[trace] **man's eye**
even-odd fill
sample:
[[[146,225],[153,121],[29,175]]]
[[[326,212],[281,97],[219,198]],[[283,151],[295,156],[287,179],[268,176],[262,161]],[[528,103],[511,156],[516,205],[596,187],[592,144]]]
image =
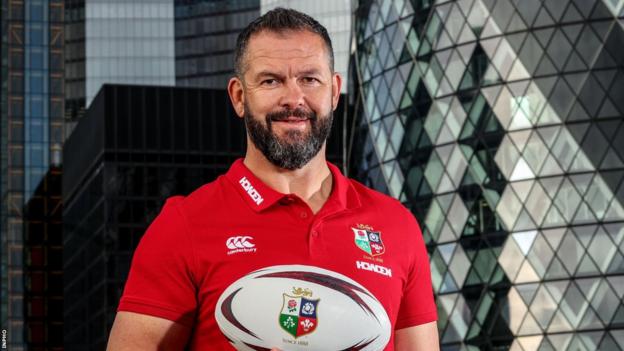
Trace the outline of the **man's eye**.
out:
[[[266,80],[261,81],[262,85],[274,85],[278,83],[277,79],[266,79]]]
[[[317,79],[313,77],[303,77],[303,82],[307,84],[314,84],[318,82],[318,79]]]

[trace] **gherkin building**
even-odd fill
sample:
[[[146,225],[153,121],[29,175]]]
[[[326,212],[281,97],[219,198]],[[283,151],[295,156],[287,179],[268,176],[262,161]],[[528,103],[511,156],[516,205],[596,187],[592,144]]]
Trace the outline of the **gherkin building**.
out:
[[[624,350],[624,0],[415,0],[409,1],[365,0],[354,5],[351,71],[353,116],[347,155],[350,175],[401,200],[417,216],[427,244],[438,311],[441,346],[446,350]]]

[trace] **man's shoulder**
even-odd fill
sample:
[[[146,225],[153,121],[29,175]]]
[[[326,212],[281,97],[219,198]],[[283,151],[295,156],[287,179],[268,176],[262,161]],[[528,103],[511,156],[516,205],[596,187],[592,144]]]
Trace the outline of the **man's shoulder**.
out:
[[[357,192],[361,206],[362,212],[371,214],[382,222],[401,228],[411,228],[420,234],[420,227],[417,220],[412,211],[397,199],[380,191],[373,189],[353,179],[349,179],[353,189]]]
[[[377,207],[381,207],[386,208],[390,210],[395,210],[399,209],[403,211],[407,210],[401,203],[400,201],[384,193],[369,187],[363,184],[358,181],[351,178],[347,178],[355,192],[357,193],[361,203],[364,206],[369,205]]]
[[[219,204],[223,204],[223,187],[228,185],[224,184],[226,181],[224,176],[219,176],[218,178],[201,186],[186,196],[176,196],[170,197],[167,201],[167,205],[173,205],[178,207],[181,213],[188,217],[192,217],[199,213],[206,213],[206,210],[219,207]]]

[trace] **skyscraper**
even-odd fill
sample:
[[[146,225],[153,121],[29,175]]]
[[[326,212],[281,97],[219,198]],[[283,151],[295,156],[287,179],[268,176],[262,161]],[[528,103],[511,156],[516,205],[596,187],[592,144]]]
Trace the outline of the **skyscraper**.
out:
[[[575,1],[551,0],[360,1],[355,11],[354,56],[359,125],[353,134],[350,163],[358,178],[400,199],[418,217],[430,252],[433,283],[439,310],[439,329],[444,350],[510,349],[515,350],[624,350],[624,75],[623,27],[624,1]]]
[[[347,68],[349,59],[351,11],[350,0],[331,1],[273,0],[184,0],[176,2],[175,9],[176,65],[176,85],[222,89],[226,87],[229,79],[233,74],[234,53],[237,36],[244,27],[257,17],[276,7],[292,8],[307,13],[319,20],[327,29],[333,42],[335,58],[335,68],[344,78],[342,93],[346,93],[348,82]]]
[[[175,26],[176,86],[201,87],[216,89],[226,89],[229,78],[234,75],[234,51],[238,34],[247,24],[259,16],[260,0],[184,0],[175,2]]]
[[[66,0],[67,5],[66,40],[66,89],[68,128],[68,135],[104,83],[109,83],[171,86],[175,84],[174,17],[174,0],[145,0],[137,1],[115,0]]]
[[[61,234],[54,216],[60,205],[60,183],[53,184],[61,161],[63,130],[63,2],[59,0],[34,0],[30,1],[2,0],[1,24],[2,30],[1,57],[0,149],[2,156],[0,160],[0,230],[2,242],[1,249],[1,323],[6,332],[7,348],[22,351],[28,343],[33,349],[57,349],[62,347],[62,339],[54,338],[62,328],[62,314],[57,313],[62,309],[61,271],[56,260],[61,252]]]
[[[220,174],[243,151],[242,124],[232,113],[224,91],[167,87],[105,85],[95,99],[67,142],[65,150],[66,163],[63,176],[63,199],[65,203],[63,218],[65,241],[64,263],[65,281],[65,350],[104,350],[128,272],[133,252],[148,225],[157,214],[166,198],[173,195],[186,194]]]

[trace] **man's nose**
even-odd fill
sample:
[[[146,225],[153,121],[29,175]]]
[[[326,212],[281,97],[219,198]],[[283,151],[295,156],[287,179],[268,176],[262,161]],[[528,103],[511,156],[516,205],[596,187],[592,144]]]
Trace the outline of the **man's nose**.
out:
[[[290,109],[294,109],[298,107],[304,106],[305,102],[305,95],[302,88],[296,80],[288,80],[286,84],[284,84],[284,89],[283,94],[281,98],[280,104],[282,107],[286,107]]]

